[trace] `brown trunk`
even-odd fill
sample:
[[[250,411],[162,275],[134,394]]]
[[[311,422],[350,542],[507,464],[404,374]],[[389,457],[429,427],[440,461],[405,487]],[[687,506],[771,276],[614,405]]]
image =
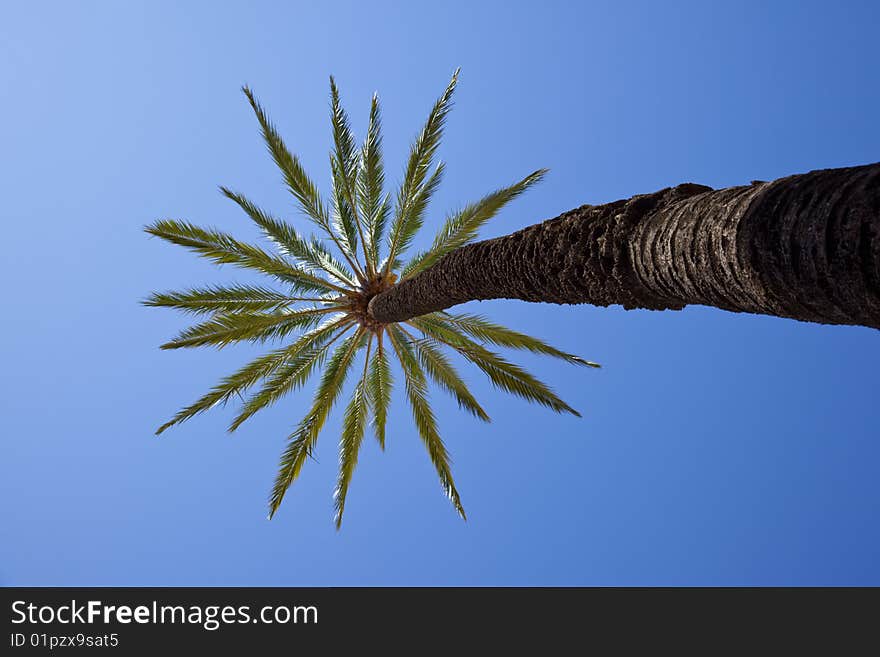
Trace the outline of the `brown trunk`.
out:
[[[397,322],[472,300],[508,298],[565,304],[621,305],[627,309],[680,309],[689,304],[706,305],[736,312],[758,313],[828,324],[852,324],[880,328],[880,164],[815,171],[778,180],[716,190],[691,183],[598,206],[587,205],[506,236],[467,245],[445,256],[429,269],[370,300],[369,313],[379,322]]]

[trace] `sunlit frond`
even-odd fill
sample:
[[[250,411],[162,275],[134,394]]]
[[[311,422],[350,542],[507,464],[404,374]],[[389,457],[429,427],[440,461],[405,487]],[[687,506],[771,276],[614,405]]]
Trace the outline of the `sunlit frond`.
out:
[[[304,385],[312,375],[316,367],[322,363],[329,349],[350,327],[351,321],[342,321],[330,330],[317,329],[302,336],[292,345],[285,364],[275,370],[271,376],[267,377],[261,388],[250,397],[230,425],[228,431],[233,432],[256,413],[274,403],[279,399]]]
[[[313,270],[317,269],[327,273],[344,285],[355,286],[355,277],[345,266],[335,260],[323,246],[315,238],[307,239],[299,234],[294,227],[264,211],[242,195],[220,186],[222,193],[239,205],[252,220],[260,227],[267,238],[277,245],[281,252]]]
[[[343,386],[357,349],[362,345],[363,329],[359,327],[355,334],[345,340],[334,352],[328,361],[323,373],[310,410],[288,439],[289,443],[282,456],[278,475],[270,496],[269,504],[270,510],[269,515],[270,519],[277,510],[288,488],[298,476],[304,462],[311,453],[317,438]]]
[[[435,319],[463,332],[483,342],[516,349],[525,350],[561,359],[574,364],[596,368],[601,368],[599,364],[584,359],[578,356],[561,351],[536,338],[510,329],[492,322],[478,315],[444,313],[425,316],[431,319]]]
[[[358,228],[354,211],[345,194],[345,183],[341,169],[335,157],[331,157],[331,174],[333,182],[333,203],[332,226],[337,236],[340,247],[351,260],[357,262]]]
[[[343,285],[348,286],[350,290],[357,287],[356,276],[347,267],[334,257],[330,251],[316,238],[312,238],[309,243],[310,248],[313,254],[314,261],[321,269],[329,274]]]
[[[513,185],[495,191],[475,203],[469,205],[449,217],[435,238],[431,247],[426,251],[419,254],[404,267],[401,273],[401,279],[405,279],[431,266],[446,254],[472,241],[481,227],[494,216],[507,204],[543,178],[548,170],[542,169],[532,173]]]
[[[407,338],[396,325],[391,324],[387,326],[389,338],[398,357],[404,374],[406,390],[415,423],[420,436],[425,445],[437,472],[444,491],[462,518],[467,519],[452,477],[448,453],[438,431],[435,418],[427,397],[427,385],[424,373],[421,369]]]
[[[391,198],[390,193],[386,193],[381,202],[370,227],[370,237],[374,258],[377,262],[376,271],[393,271],[393,269],[386,269],[387,259],[382,257],[381,246],[387,227],[391,212]]]
[[[429,340],[425,339],[418,340],[412,337],[407,331],[403,330],[409,339],[422,366],[429,376],[442,388],[455,397],[459,405],[483,421],[490,421],[489,417],[470,392],[445,354]]]
[[[423,207],[430,198],[432,190],[425,194],[428,183],[426,179],[441,138],[446,119],[451,106],[451,101],[460,70],[456,70],[448,86],[434,105],[424,126],[412,146],[403,180],[398,194],[394,220],[391,227],[389,242],[389,261],[393,261],[405,248],[407,235],[411,239],[418,227],[412,225],[421,221],[421,213],[413,210],[421,195]],[[435,170],[436,181],[434,187],[439,183],[439,176]]]
[[[393,386],[393,379],[389,363],[382,339],[381,333],[378,338],[377,348],[371,365],[367,383],[367,391],[372,412],[372,423],[374,427],[375,435],[380,446],[384,451],[385,443],[387,414]]]
[[[379,264],[378,248],[384,233],[389,211],[388,197],[382,198],[385,178],[382,156],[381,118],[378,95],[374,94],[372,98],[367,134],[361,149],[359,163],[360,168],[357,183],[357,193],[360,216],[365,224],[365,233],[368,258],[373,271],[377,271]]]
[[[346,198],[353,202],[357,171],[357,152],[355,140],[352,133],[348,116],[341,104],[338,89],[333,76],[330,76],[331,98],[331,120],[336,160],[341,166],[341,172],[343,176],[343,180],[346,184]]]
[[[331,119],[335,149],[335,153],[331,160],[334,170],[334,182],[337,211],[345,229],[348,243],[355,252],[358,238],[362,244],[367,274],[372,275],[373,270],[364,233],[364,218],[359,216],[357,198],[359,167],[359,155],[347,115],[341,104],[338,89],[331,75],[330,79],[331,91]],[[340,205],[348,205],[348,212],[341,211]]]
[[[224,405],[235,396],[240,397],[243,393],[286,363],[301,350],[307,336],[316,339],[325,340],[350,319],[344,316],[330,319],[294,343],[263,355],[223,379],[207,393],[195,402],[182,409],[170,420],[158,428],[156,435],[160,434],[170,427],[218,405]]]
[[[351,399],[345,411],[343,418],[343,426],[340,444],[340,463],[338,483],[334,495],[336,528],[340,529],[348,490],[357,462],[359,450],[364,436],[367,418],[369,411],[369,397],[367,391],[368,368],[372,343],[372,335],[368,337],[367,350],[364,361],[364,368],[362,376],[355,388]]]
[[[548,387],[523,369],[466,337],[452,328],[435,319],[424,316],[412,319],[408,323],[417,328],[426,335],[453,348],[481,369],[496,387],[528,400],[544,405],[557,412],[567,412],[580,417],[579,413],[563,401]]]
[[[339,311],[337,307],[311,308],[287,312],[265,313],[242,312],[215,315],[211,319],[183,330],[176,338],[160,346],[164,349],[171,349],[197,347],[210,345],[220,348],[236,342],[244,341],[259,342],[283,337],[298,329],[311,327],[319,322],[323,314]]]
[[[218,264],[233,264],[263,272],[290,285],[298,292],[318,291],[323,293],[335,291],[345,293],[346,289],[330,282],[295,266],[283,259],[268,253],[256,246],[239,241],[227,234],[217,230],[201,228],[187,222],[172,220],[161,220],[145,228],[146,232],[178,245],[188,248]]]
[[[298,158],[289,151],[280,135],[249,87],[245,86],[241,89],[246,96],[255,114],[260,125],[263,138],[268,150],[283,176],[289,190],[297,200],[304,214],[323,229],[329,230],[329,216],[315,185],[302,166]]]
[[[389,254],[396,256],[391,271],[398,265],[398,257],[405,252],[424,223],[424,215],[431,198],[441,182],[445,167],[444,162],[439,162],[430,176],[416,192],[404,211],[401,221],[392,223],[391,231],[392,241],[389,245]]]
[[[214,407],[228,402],[233,396],[240,395],[263,378],[270,374],[287,360],[287,352],[290,347],[284,347],[261,356],[234,373],[226,377],[206,394],[192,404],[182,409],[170,420],[157,429],[156,434],[160,434],[170,427],[180,423]]]
[[[331,224],[330,216],[315,186],[303,168],[298,158],[289,151],[275,128],[249,88],[245,86],[243,90],[254,111],[260,125],[263,137],[269,151],[282,173],[289,190],[297,200],[304,214],[324,230],[340,249],[351,267],[357,274],[359,269],[345,250]]]
[[[210,286],[182,291],[171,291],[163,293],[154,293],[142,302],[145,306],[175,308],[188,313],[201,314],[271,311],[277,311],[298,302],[329,302],[318,297],[294,297],[263,287],[251,285],[230,284],[225,286]]]

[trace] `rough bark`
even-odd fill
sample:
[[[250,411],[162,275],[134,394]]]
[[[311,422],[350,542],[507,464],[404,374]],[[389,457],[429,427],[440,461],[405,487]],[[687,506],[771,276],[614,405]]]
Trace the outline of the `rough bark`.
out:
[[[370,300],[369,313],[379,322],[399,321],[473,300],[508,298],[564,304],[622,305],[625,309],[680,309],[690,304],[713,306],[730,311],[756,313],[829,324],[852,324],[880,328],[880,167],[880,163],[856,167],[820,170],[767,182],[716,190],[702,185],[687,184],[598,206],[586,205],[504,237],[473,243],[448,254],[432,267]]]

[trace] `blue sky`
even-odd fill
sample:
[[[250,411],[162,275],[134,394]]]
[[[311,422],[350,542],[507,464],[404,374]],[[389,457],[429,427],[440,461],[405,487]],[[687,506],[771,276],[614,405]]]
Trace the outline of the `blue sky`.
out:
[[[162,352],[156,347],[186,324],[184,317],[137,304],[149,291],[247,279],[230,268],[219,269],[141,232],[155,218],[175,217],[253,237],[257,232],[216,187],[228,184],[289,219],[297,215],[261,143],[240,86],[250,84],[321,186],[328,179],[328,75],[335,75],[357,131],[363,132],[372,91],[382,96],[389,182],[398,181],[408,144],[455,67],[463,71],[441,155],[449,169],[428,222],[434,228],[449,210],[545,165],[550,177],[499,216],[484,234],[501,235],[585,203],[601,203],[687,181],[721,187],[815,169],[878,161],[880,101],[876,37],[880,8],[873,2],[632,3],[628,2],[381,3],[151,3],[5,3],[0,12],[0,179],[3,189],[5,303],[1,325],[0,585],[447,585],[880,584],[879,403],[880,333],[865,328],[820,326],[696,307],[665,313],[492,301],[466,306],[605,365],[597,372],[537,358],[518,357],[585,415],[567,418],[495,392],[480,373],[467,368],[467,379],[495,421],[487,426],[472,419],[439,391],[434,397],[469,521],[460,521],[444,497],[400,397],[396,395],[387,452],[366,441],[339,534],[331,523],[338,417],[334,416],[314,456],[273,521],[266,521],[265,503],[285,437],[307,407],[308,393],[286,399],[229,437],[224,431],[232,410],[216,410],[155,438],[155,427],[256,351],[251,348]]]

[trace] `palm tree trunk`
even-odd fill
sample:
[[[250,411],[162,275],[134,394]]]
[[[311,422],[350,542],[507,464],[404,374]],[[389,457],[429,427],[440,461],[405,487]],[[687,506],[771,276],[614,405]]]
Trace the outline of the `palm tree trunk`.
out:
[[[731,311],[757,313],[830,324],[852,324],[880,328],[880,164],[815,171],[767,182],[716,190],[691,183],[598,206],[586,205],[506,236],[470,244],[446,255],[432,267],[370,300],[369,312],[379,323],[400,321],[472,300],[508,298],[564,304],[622,305],[625,309],[680,309],[689,304],[707,305]]]

